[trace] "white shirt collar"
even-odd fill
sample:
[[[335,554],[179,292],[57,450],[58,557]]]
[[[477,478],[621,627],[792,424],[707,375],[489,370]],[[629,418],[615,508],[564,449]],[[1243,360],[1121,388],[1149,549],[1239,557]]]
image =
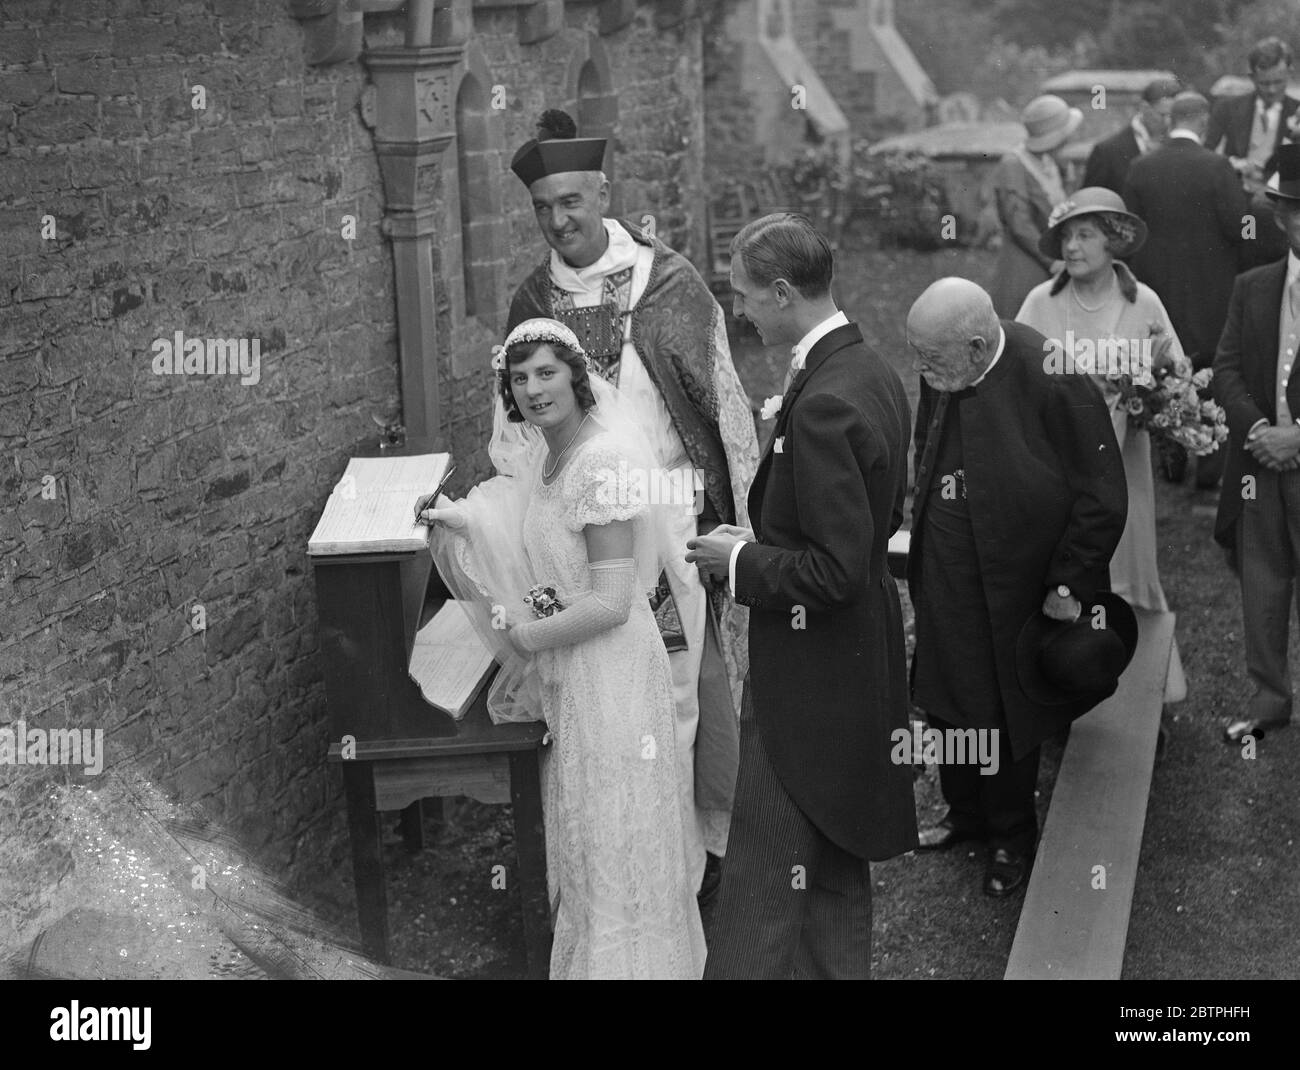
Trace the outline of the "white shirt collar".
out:
[[[1186,128],[1176,128],[1171,130],[1168,136],[1169,141],[1175,138],[1182,138],[1194,141],[1198,144],[1202,144],[1202,139],[1198,134],[1191,130]]]
[[[1300,260],[1294,251],[1289,251],[1288,256],[1288,264],[1285,282],[1284,293],[1292,287],[1300,276]]]
[[[1271,112],[1281,108],[1281,102],[1280,100],[1270,105],[1265,105],[1260,97],[1256,94],[1255,101],[1257,114],[1262,114],[1266,112]]]
[[[1153,139],[1143,123],[1140,116],[1135,114],[1131,121],[1131,126],[1141,152],[1146,153],[1152,144]]]
[[[999,325],[999,339],[997,348],[992,359],[979,377],[972,382],[970,386],[978,385],[989,373],[999,360],[1004,350],[1006,337],[1004,329]]]
[[[844,311],[839,311],[821,322],[804,335],[793,348],[793,356],[792,365],[797,371],[803,368],[808,354],[817,342],[832,330],[850,323]]]

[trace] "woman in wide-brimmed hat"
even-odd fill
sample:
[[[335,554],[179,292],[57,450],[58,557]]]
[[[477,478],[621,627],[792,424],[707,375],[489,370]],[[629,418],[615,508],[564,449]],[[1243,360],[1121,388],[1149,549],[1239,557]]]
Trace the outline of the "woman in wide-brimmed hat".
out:
[[[1082,121],[1083,113],[1052,94],[1033,99],[1020,115],[1028,136],[1022,145],[1002,158],[989,179],[1003,236],[995,275],[988,289],[999,317],[1013,318],[1029,289],[1048,277],[1053,262],[1040,254],[1037,242],[1054,205],[1065,199],[1060,167],[1062,153]]]
[[[1127,210],[1121,197],[1107,188],[1083,188],[1054,208],[1037,247],[1043,257],[1065,262],[1059,275],[1031,289],[1016,317],[1060,347],[1054,368],[1062,374],[1087,374],[1095,378],[1110,406],[1113,426],[1121,450],[1128,489],[1128,519],[1110,564],[1111,589],[1136,608],[1163,612],[1168,610],[1157,569],[1153,475],[1149,432],[1128,427],[1128,412],[1114,378],[1123,373],[1146,378],[1170,361],[1186,359],[1163,303],[1152,289],[1137,280],[1120,258],[1131,255],[1145,242],[1148,230],[1140,218]],[[1166,683],[1166,702],[1180,701],[1185,695],[1185,681],[1175,644]]]

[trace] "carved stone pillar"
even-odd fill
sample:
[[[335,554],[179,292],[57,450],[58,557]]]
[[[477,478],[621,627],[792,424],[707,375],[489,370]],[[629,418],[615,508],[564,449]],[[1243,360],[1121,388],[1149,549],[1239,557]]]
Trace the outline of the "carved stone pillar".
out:
[[[440,430],[433,238],[442,215],[439,203],[441,155],[454,138],[454,96],[450,72],[462,60],[462,47],[374,49],[362,54],[374,84],[375,147],[385,191],[384,233],[393,240],[403,418],[408,434],[437,437]]]

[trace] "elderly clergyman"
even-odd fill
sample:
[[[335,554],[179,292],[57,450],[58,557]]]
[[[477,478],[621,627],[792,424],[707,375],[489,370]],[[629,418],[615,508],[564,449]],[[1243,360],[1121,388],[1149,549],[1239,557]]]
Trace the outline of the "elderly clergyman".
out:
[[[1034,801],[1040,744],[1094,703],[1081,698],[1046,704],[1026,694],[1017,665],[1017,640],[1035,614],[1070,622],[1092,612],[1097,592],[1108,590],[1108,563],[1125,526],[1127,503],[1125,476],[1106,402],[1088,375],[1051,373],[1043,335],[1025,325],[997,318],[989,295],[970,280],[945,277],[924,290],[907,315],[907,335],[922,381],[915,433],[916,474],[908,568],[909,588],[916,612],[916,649],[912,669],[912,700],[939,731],[974,729],[999,733],[997,773],[982,776],[978,764],[940,765],[940,784],[949,811],[943,822],[920,833],[920,850],[942,849],[966,839],[987,839],[990,851],[983,889],[994,898],[1011,894],[1025,882],[1038,835]]]
[[[524,281],[511,304],[508,328],[530,317],[547,316],[570,325],[601,373],[628,398],[675,486],[692,486],[696,472],[703,478],[703,504],[698,517],[688,507],[678,514],[680,545],[722,523],[748,526],[746,495],[759,459],[752,410],[732,363],[722,310],[691,263],[637,224],[605,217],[610,201],[610,183],[602,170],[606,141],[579,137],[571,117],[553,109],[542,114],[536,138],[521,146],[510,165],[528,190],[539,229],[551,252]],[[746,610],[729,601],[720,587],[709,597],[695,568],[679,557],[667,567],[656,612],[669,647],[677,712],[677,747],[686,785],[694,785],[687,844],[695,880],[704,880],[706,853],[711,854],[708,885],[715,886],[718,859],[725,851],[738,757],[737,711],[747,663]]]

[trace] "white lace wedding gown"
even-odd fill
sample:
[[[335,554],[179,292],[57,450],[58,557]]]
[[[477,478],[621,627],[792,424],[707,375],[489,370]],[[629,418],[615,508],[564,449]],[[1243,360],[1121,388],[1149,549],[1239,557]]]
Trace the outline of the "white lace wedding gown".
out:
[[[695,890],[687,880],[684,821],[694,815],[683,809],[674,742],[675,711],[669,660],[646,598],[634,595],[628,621],[588,640],[539,652],[535,657],[543,685],[543,709],[552,740],[542,764],[548,884],[555,931],[550,970],[551,979],[586,978],[699,979],[703,972],[705,949]],[[567,606],[591,587],[583,526],[629,519],[646,507],[611,502],[605,481],[618,471],[619,454],[603,432],[580,444],[550,487],[536,477],[523,523],[524,544],[538,583],[555,587],[561,603]]]

